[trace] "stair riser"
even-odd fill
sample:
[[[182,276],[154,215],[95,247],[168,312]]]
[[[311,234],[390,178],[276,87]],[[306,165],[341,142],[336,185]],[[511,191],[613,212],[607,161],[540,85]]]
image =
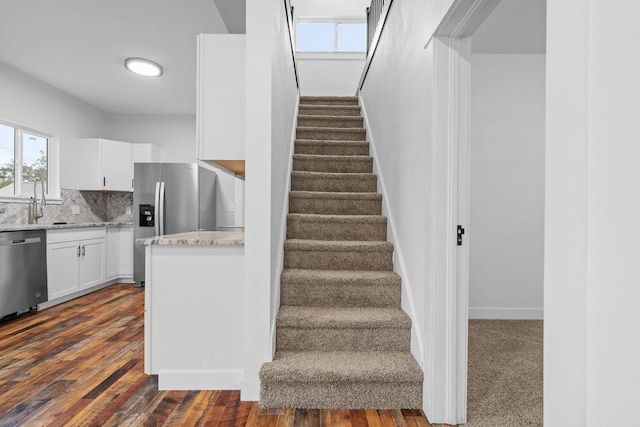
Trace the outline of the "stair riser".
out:
[[[307,105],[301,105],[299,111],[299,115],[311,115],[334,116],[341,116],[356,117],[361,115],[360,109],[359,107],[353,108],[327,108],[315,106]]]
[[[292,306],[335,307],[400,307],[401,301],[401,290],[400,286],[369,286],[347,285],[317,285],[313,286],[300,283],[281,283],[281,304]]]
[[[325,178],[307,177],[293,176],[291,182],[291,191],[310,191],[333,192],[377,192],[377,178],[373,175],[370,177],[362,178],[350,177],[346,176],[338,178]]]
[[[356,200],[332,199],[320,198],[316,199],[308,198],[300,198],[291,196],[289,203],[289,212],[294,213],[320,214],[329,215],[381,215],[381,200]]]
[[[294,154],[301,154],[324,155],[362,155],[369,156],[369,146],[367,142],[357,146],[347,145],[321,145],[299,144],[296,143],[294,147]]]
[[[320,251],[310,250],[285,249],[285,253],[284,268],[327,270],[354,270],[377,271],[393,271],[393,259],[392,252],[383,251],[369,252],[360,251],[352,252]]]
[[[317,127],[344,128],[359,128],[363,127],[363,118],[355,116],[355,117],[307,117],[300,116],[297,121],[298,126]]]
[[[395,328],[376,329],[326,328],[291,328],[279,326],[277,330],[277,351],[410,351],[410,330]]]
[[[322,172],[337,173],[372,173],[373,169],[372,159],[368,158],[369,159],[359,159],[351,161],[337,161],[329,159],[293,159],[293,171],[300,171]]]
[[[406,383],[402,382],[392,383],[354,383],[350,382],[342,383],[337,382],[329,383],[310,383],[282,382],[274,383],[261,381],[260,404],[262,408],[284,408],[288,407],[303,408],[337,408],[360,409],[366,408],[389,409],[403,408],[408,409],[419,409],[422,405],[422,383]]]
[[[359,106],[359,101],[357,97],[333,98],[326,97],[318,98],[301,97],[300,102],[300,106],[317,105],[335,105],[342,106],[340,105],[353,106]]]
[[[296,138],[299,139],[321,140],[336,141],[366,141],[366,131],[363,129],[340,129],[302,128],[298,127],[296,133]]]
[[[366,241],[383,241],[387,239],[387,223],[346,223],[324,222],[303,220],[297,219],[289,219],[287,223],[287,238],[294,239],[327,240],[336,241],[343,240]]]

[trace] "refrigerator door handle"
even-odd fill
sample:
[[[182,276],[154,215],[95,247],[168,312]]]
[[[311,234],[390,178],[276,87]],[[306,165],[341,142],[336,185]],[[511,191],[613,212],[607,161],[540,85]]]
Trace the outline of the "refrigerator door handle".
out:
[[[154,196],[155,194],[154,207],[154,232],[156,236],[160,236],[160,223],[161,219],[159,214],[160,210],[160,199],[161,183],[156,181],[155,191]]]
[[[160,235],[165,235],[165,182],[160,182],[160,195],[159,193],[160,202],[159,215],[160,213],[159,222],[159,227]]]

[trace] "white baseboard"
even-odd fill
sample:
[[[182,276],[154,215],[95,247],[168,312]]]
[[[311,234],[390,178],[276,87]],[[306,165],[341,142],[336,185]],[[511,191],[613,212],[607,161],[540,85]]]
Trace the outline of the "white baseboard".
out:
[[[242,381],[245,373],[241,370],[160,370],[158,376],[158,386],[159,390],[240,390]]]
[[[241,401],[260,401],[260,381],[243,381],[241,385]]]
[[[127,280],[117,279],[111,279],[101,284],[88,288],[83,289],[73,293],[51,300],[45,302],[38,305],[38,311],[46,309],[74,299],[118,283],[134,283],[133,281],[129,282]]]
[[[511,308],[497,307],[487,308],[469,307],[469,319],[518,320],[544,320],[544,308]]]

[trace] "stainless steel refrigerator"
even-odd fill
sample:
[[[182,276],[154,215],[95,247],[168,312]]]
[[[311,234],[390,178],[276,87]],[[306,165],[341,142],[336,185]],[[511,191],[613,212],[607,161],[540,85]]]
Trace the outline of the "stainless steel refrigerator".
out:
[[[135,243],[137,239],[204,229],[214,229],[216,224],[216,199],[215,190],[216,176],[215,172],[193,163],[135,163],[134,168],[134,279],[137,286],[144,286],[145,276],[145,248]]]

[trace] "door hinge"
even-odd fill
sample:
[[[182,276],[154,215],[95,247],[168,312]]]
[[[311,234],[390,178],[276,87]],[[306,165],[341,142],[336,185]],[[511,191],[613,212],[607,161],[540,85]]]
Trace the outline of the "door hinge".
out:
[[[465,234],[465,229],[460,225],[458,225],[457,228],[457,245],[460,246],[462,245],[462,235]]]

